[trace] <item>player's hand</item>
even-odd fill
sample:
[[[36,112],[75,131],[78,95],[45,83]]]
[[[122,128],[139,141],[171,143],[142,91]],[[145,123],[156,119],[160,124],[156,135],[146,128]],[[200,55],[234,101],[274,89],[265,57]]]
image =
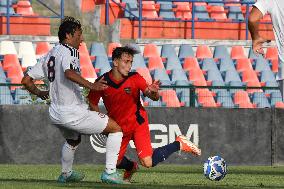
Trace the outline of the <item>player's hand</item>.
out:
[[[252,45],[254,53],[255,53],[259,54],[264,55],[264,51],[262,47],[264,45],[262,44],[269,41],[261,37],[259,37],[257,38],[252,41]]]
[[[161,82],[158,80],[154,80],[152,84],[148,86],[148,90],[151,92],[158,92],[158,91],[160,88]]]
[[[93,83],[91,87],[91,90],[95,90],[98,91],[106,89],[108,87],[107,84],[106,79],[105,81],[103,76],[101,79]]]
[[[38,95],[37,96],[43,100],[45,100],[49,99],[49,91],[40,91]]]

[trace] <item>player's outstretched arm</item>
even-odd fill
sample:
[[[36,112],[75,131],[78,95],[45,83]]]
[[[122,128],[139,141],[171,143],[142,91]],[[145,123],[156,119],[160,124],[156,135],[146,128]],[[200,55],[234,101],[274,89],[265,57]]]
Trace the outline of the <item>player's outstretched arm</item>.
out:
[[[262,12],[257,8],[255,7],[254,6],[250,14],[249,19],[248,25],[252,40],[252,44],[253,50],[254,52],[260,54],[264,54],[264,50],[263,50],[262,46],[264,42],[267,42],[267,40],[262,38],[259,33],[259,22],[263,16]]]
[[[91,90],[103,90],[107,88],[106,81],[102,78],[99,80],[93,83],[92,83],[85,79],[75,71],[71,69],[69,69],[65,71],[65,77],[70,80],[78,84]]]
[[[144,93],[146,96],[155,101],[158,101],[160,96],[159,95],[158,91],[159,91],[161,83],[159,80],[155,80],[152,84],[147,87]]]
[[[42,91],[37,88],[33,81],[33,78],[28,75],[25,75],[22,80],[21,82],[25,87],[28,91],[35,95],[36,95],[42,99],[45,100],[49,98],[49,91]]]

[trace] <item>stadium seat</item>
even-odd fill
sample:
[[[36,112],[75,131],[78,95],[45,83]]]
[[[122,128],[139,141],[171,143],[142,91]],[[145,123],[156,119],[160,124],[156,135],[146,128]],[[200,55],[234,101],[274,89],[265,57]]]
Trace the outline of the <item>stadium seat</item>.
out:
[[[279,60],[277,59],[272,59],[270,60],[271,62],[272,67],[271,68],[274,73],[277,73],[278,71],[279,64]]]
[[[225,1],[221,0],[209,0],[208,3],[208,5],[213,6],[224,6],[224,3],[223,2]],[[210,3],[210,1],[211,1],[211,2]],[[213,2],[212,3],[212,1],[213,1]]]
[[[107,58],[107,54],[104,47],[102,43],[93,42],[91,45],[90,55],[93,56],[106,56]]]
[[[37,63],[36,56],[34,55],[28,54],[24,54],[22,58],[21,65],[24,70],[29,66],[33,66]]]
[[[224,76],[225,80],[225,84],[226,82],[227,84],[232,81],[236,81],[241,82],[240,76],[239,75],[237,71],[235,70],[227,70],[225,73],[225,78]]]
[[[270,60],[277,59],[278,59],[278,54],[277,47],[268,47],[266,53],[265,58]]]
[[[165,58],[173,56],[177,57],[175,49],[173,45],[167,44],[163,44],[165,45],[162,45],[161,53],[161,57],[164,57]]]
[[[81,42],[80,46],[79,47],[79,53],[81,54],[85,54],[89,55],[89,52],[87,46],[85,42]]]
[[[113,42],[108,44],[108,49],[107,53],[108,57],[112,57],[112,53],[115,48],[117,47],[121,47],[121,45],[122,44]]]
[[[256,59],[261,57],[261,55],[254,53],[253,49],[251,48],[250,47],[249,52],[248,58],[252,59]]]
[[[158,93],[162,96],[161,97],[163,102],[165,102],[167,107],[180,107],[181,105],[181,103],[180,103],[176,93],[175,91],[170,89],[171,90],[163,90]]]
[[[228,108],[234,108],[235,106],[232,99],[231,93],[227,91],[223,90],[224,91],[218,91],[217,94],[217,98],[216,98],[217,100],[216,101],[221,104],[221,107]]]
[[[171,56],[167,58],[166,64],[165,68],[166,66],[166,70],[178,69],[182,69],[182,66],[180,61],[178,57],[176,56]]]
[[[13,41],[1,41],[0,46],[0,55],[13,54],[17,54],[17,52]]]
[[[0,6],[0,14],[7,14],[7,7],[5,6]],[[12,15],[10,14],[15,14],[15,12],[13,8],[14,7],[9,7],[9,14]]]
[[[258,108],[269,108],[271,107],[269,102],[267,98],[263,92],[255,92],[254,94],[253,92],[252,98],[252,102],[257,105]]]
[[[48,42],[42,41],[44,42],[37,42],[36,45],[36,56],[37,56],[39,57],[44,55],[48,53],[48,52],[51,48],[50,44]]]
[[[259,82],[256,72],[253,70],[244,70],[242,73],[242,82],[252,82],[257,81]]]
[[[162,82],[162,86],[163,84],[166,85],[171,85],[171,82],[169,77],[165,69],[156,69],[151,72],[152,76],[153,79],[155,80],[159,80]]]
[[[174,13],[173,11],[172,4],[166,4],[164,3],[160,5],[159,16],[160,18],[169,19],[174,19],[176,18]]]
[[[207,89],[203,89],[205,90],[200,90],[198,94],[198,98],[197,98],[198,103],[202,105],[202,107],[217,107],[217,105],[213,97],[212,92]]]
[[[11,92],[8,86],[0,86],[0,104],[9,104],[9,105],[13,104],[13,99],[11,95]]]
[[[244,21],[244,17],[242,13],[241,7],[239,6],[229,6],[228,17],[230,19],[242,21]]]
[[[210,10],[210,16],[212,19],[219,20],[226,20],[227,18],[226,13],[223,6],[212,6]]]
[[[18,58],[16,54],[6,54],[5,56],[4,54],[4,59],[2,64],[4,72],[5,71],[6,71],[11,67],[16,67],[14,66],[20,67],[20,64]]]
[[[179,49],[179,53],[178,57],[180,58],[195,57],[195,56],[192,46],[188,44],[182,44]]]
[[[199,63],[198,62],[196,58],[194,57],[189,57],[184,59],[183,68],[184,70],[189,71],[195,69],[200,69]]]
[[[156,69],[165,69],[164,65],[162,61],[162,58],[157,56],[158,57],[149,57],[148,62],[148,67],[150,71]]]
[[[238,72],[242,72],[248,70],[253,70],[253,69],[250,59],[246,58],[240,58],[242,59],[237,59],[236,62],[236,69]]]
[[[183,20],[188,20],[192,19],[192,15],[189,4],[188,2],[178,2],[180,3],[185,3],[183,4],[176,4],[177,8],[176,6],[175,13],[175,17]],[[177,2],[173,2],[176,3],[177,3]]]
[[[210,80],[212,81],[212,85],[210,86],[215,87],[225,87],[225,82],[222,80]],[[211,91],[216,93],[220,91],[227,91],[227,89],[221,88],[212,88]]]
[[[152,56],[156,57],[161,55],[159,53],[157,47],[155,44],[146,44],[144,47],[144,52],[143,56],[146,57],[154,57]]]
[[[142,68],[146,68],[146,65],[144,59],[141,54],[135,54],[133,58],[132,69]]]
[[[232,46],[231,54],[231,58],[234,59],[240,59],[247,58],[245,54],[244,48],[241,46]]]
[[[255,71],[257,71],[261,72],[265,70],[271,70],[270,65],[269,67],[269,63],[266,59],[262,58],[259,58],[255,60]]]
[[[144,100],[144,106],[147,105],[145,106],[156,107],[165,107],[166,105],[166,103],[161,101],[162,100],[156,101],[154,101],[147,97],[145,97]]]
[[[31,5],[29,1],[23,0],[19,0],[21,1],[18,1],[16,8],[16,12],[17,14],[26,15],[34,15],[34,13]]]
[[[236,71],[234,64],[232,60],[233,59],[227,58],[221,58],[220,61],[220,72],[224,72],[230,70]]]
[[[266,87],[279,87],[277,82],[275,81],[267,81],[265,84]],[[275,92],[279,90],[280,89],[265,89],[265,94],[269,95],[273,92]]]
[[[97,56],[95,61],[93,63],[94,68],[101,70],[99,71],[100,75],[99,73],[100,76],[107,72],[111,70],[111,67],[107,57],[103,56]]]
[[[228,47],[224,45],[219,45],[215,47],[214,52],[214,58],[230,58],[229,52],[228,51]]]
[[[270,81],[272,82],[276,82],[276,78],[274,74],[271,70],[265,70],[261,72],[260,79],[261,82],[266,82]]]
[[[207,71],[207,81],[219,81],[224,82],[222,77],[221,74],[217,68],[217,70],[211,69]]]
[[[83,77],[89,81],[92,82],[94,82],[97,77],[97,75],[94,68],[93,67],[81,66],[81,73],[82,77]]]
[[[197,6],[195,2],[195,18],[197,18],[201,20],[210,20],[210,19],[206,6],[200,5],[202,6]]]
[[[233,94],[237,91],[241,91],[245,90],[239,87],[243,87],[245,85],[240,81],[230,81],[228,84],[228,86],[230,86],[229,92],[232,94]]]
[[[186,74],[183,69],[173,69],[171,72],[171,79],[172,83],[175,83],[177,81],[187,81],[187,78]]]
[[[139,16],[139,10],[137,5],[137,1],[133,2],[126,3],[126,10],[124,12],[124,17],[132,19],[140,17]]]
[[[151,4],[146,1],[142,1],[142,16],[145,18],[158,18],[158,15],[156,11],[155,4],[153,4],[155,3]]]
[[[251,104],[249,96],[247,92],[245,91],[237,91],[236,93],[235,91],[234,98],[234,103],[238,105],[243,104],[243,105],[247,104]]]
[[[32,102],[31,96],[30,95],[28,91],[20,88],[16,88],[18,89],[15,89],[15,104],[31,104]]]
[[[210,48],[206,45],[201,45],[197,47],[196,52],[196,58],[202,59],[205,58],[213,58],[212,52],[211,52]]]
[[[23,74],[22,68],[18,65],[18,66],[9,67],[7,71],[7,77],[11,80],[9,81],[13,84],[20,84],[22,79],[24,75]],[[21,87],[19,86],[12,86],[11,89],[12,90],[14,91],[15,89]]]
[[[32,42],[28,41],[21,41],[19,44],[19,49],[18,58],[23,58],[23,55],[27,54],[30,55],[35,56],[35,50],[34,50]]]
[[[202,70],[206,71],[211,70],[219,71],[216,63],[213,58],[204,58],[202,62]]]
[[[207,82],[206,82],[205,78],[201,69],[193,69],[189,71],[189,81],[192,81],[195,86],[207,86]]]
[[[136,70],[142,77],[143,75],[143,77],[146,81],[148,85],[152,84],[152,80],[149,70],[146,68],[137,68]]]
[[[274,107],[277,102],[283,102],[282,96],[280,91],[275,91],[277,92],[272,92],[270,95],[270,100],[271,106],[273,106]]]

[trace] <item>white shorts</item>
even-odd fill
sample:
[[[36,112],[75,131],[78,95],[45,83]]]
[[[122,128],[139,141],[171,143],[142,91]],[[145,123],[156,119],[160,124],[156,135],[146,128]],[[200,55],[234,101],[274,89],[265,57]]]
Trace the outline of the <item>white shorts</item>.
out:
[[[103,131],[107,126],[108,121],[109,117],[105,114],[94,111],[91,111],[87,110],[87,112],[85,116],[80,119],[79,120],[68,123],[62,124],[53,124],[57,127],[58,127],[64,138],[67,139],[77,140],[80,134],[88,135],[97,134],[104,132]],[[51,116],[51,122],[53,120]]]

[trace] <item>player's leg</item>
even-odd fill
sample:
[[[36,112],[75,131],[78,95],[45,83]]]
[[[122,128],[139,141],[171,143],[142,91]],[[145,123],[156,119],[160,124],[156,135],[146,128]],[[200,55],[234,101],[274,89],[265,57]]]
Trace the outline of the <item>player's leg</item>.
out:
[[[78,146],[81,141],[81,135],[78,133],[74,131],[61,127],[59,127],[62,134],[66,140],[62,147],[61,156],[62,172],[60,176],[58,178],[58,182],[62,183],[71,182],[78,182],[84,179],[85,175],[76,171],[72,169],[75,152]]]

